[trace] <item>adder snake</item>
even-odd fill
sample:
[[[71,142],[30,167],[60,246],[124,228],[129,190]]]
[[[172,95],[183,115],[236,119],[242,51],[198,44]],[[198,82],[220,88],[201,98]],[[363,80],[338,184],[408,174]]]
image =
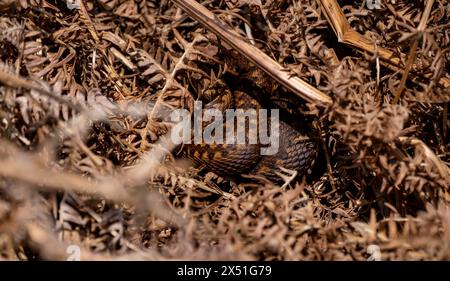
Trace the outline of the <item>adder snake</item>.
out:
[[[287,123],[280,120],[278,123],[279,129],[279,140],[278,153],[271,155],[261,155],[260,148],[264,145],[259,142],[255,144],[218,144],[214,143],[210,144],[205,143],[197,144],[186,144],[184,147],[185,154],[197,164],[205,166],[208,170],[225,177],[235,176],[246,174],[263,176],[275,182],[280,182],[281,178],[278,174],[283,168],[296,171],[298,176],[304,175],[307,171],[311,169],[317,156],[317,145],[315,141],[302,134]],[[219,82],[209,89],[215,89],[206,91],[203,95],[208,102],[205,108],[213,108],[221,110],[223,113],[227,109],[260,109],[261,105],[258,101],[243,91],[231,91],[223,82]],[[249,130],[250,125],[244,129]]]

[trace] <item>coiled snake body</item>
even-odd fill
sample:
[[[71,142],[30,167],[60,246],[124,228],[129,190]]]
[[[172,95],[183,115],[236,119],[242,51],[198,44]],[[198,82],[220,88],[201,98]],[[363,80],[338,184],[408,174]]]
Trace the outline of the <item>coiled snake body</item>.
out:
[[[210,144],[205,143],[199,144],[188,144],[184,146],[184,150],[188,157],[198,164],[205,166],[209,170],[221,176],[234,176],[244,174],[263,176],[275,182],[280,182],[281,178],[279,174],[284,169],[296,171],[297,175],[303,175],[312,167],[317,156],[317,147],[316,142],[301,133],[286,123],[280,120],[279,125],[279,142],[278,153],[271,155],[261,155],[261,149],[264,145],[258,142],[255,144],[248,143],[248,131],[251,127],[250,125],[245,128],[247,132],[245,144],[218,144],[214,143]],[[203,97],[208,102],[205,108],[211,108],[218,109],[223,112],[227,109],[260,109],[261,105],[258,101],[243,91],[236,91],[232,92],[225,84],[218,82],[215,86],[210,88],[215,90],[204,91]],[[235,129],[239,126],[245,126],[245,124],[236,124]],[[277,124],[269,124],[269,126],[273,126]],[[256,120],[260,121],[260,117]]]

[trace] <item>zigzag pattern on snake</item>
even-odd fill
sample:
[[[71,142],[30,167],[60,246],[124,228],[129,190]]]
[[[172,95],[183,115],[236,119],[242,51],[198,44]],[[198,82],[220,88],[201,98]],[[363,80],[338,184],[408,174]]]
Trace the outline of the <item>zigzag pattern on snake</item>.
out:
[[[185,144],[184,149],[185,154],[197,164],[205,166],[208,170],[225,177],[236,176],[243,174],[247,174],[263,176],[276,182],[282,181],[277,172],[281,172],[281,167],[287,169],[296,171],[298,176],[304,175],[307,171],[311,169],[317,156],[317,146],[316,142],[299,132],[288,124],[280,120],[279,125],[279,148],[277,153],[273,155],[261,155],[260,150],[262,143],[250,144],[246,138],[246,144],[208,144],[204,143],[200,144]],[[260,103],[255,99],[243,91],[236,91],[232,92],[224,83],[219,80],[203,93],[203,98],[208,102],[205,107],[218,109],[223,112],[227,109],[248,109],[252,108],[257,110],[261,108]],[[237,126],[246,126],[247,136],[251,126],[248,124],[237,124]],[[208,126],[204,122],[203,127]]]

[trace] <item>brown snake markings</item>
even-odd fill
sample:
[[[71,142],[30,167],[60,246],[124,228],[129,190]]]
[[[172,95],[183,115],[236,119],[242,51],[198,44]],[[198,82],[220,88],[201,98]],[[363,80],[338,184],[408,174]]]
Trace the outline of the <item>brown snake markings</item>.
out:
[[[280,182],[281,178],[275,172],[281,172],[280,167],[297,171],[298,176],[302,176],[312,167],[317,156],[317,146],[315,142],[299,132],[288,124],[280,120],[279,127],[279,146],[278,153],[271,155],[260,155],[261,144],[208,144],[204,143],[200,144],[185,144],[184,151],[189,158],[199,165],[206,166],[207,169],[221,176],[234,176],[242,174],[246,174],[264,176],[276,182]],[[242,91],[236,91],[232,92],[226,85],[220,81],[211,86],[208,90],[203,93],[203,97],[208,102],[204,109],[215,108],[224,112],[227,108],[238,109],[248,109],[252,108],[258,110],[261,106],[258,101]],[[247,126],[246,143],[248,140],[248,128]]]

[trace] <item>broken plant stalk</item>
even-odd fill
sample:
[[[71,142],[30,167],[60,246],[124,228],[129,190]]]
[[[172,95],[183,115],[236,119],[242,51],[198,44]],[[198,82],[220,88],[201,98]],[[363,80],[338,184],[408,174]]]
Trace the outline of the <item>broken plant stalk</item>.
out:
[[[315,88],[299,78],[291,75],[289,71],[271,58],[259,49],[248,43],[241,37],[223,23],[211,12],[206,8],[194,0],[171,0],[177,5],[183,9],[190,17],[199,22],[231,46],[235,50],[252,62],[266,73],[288,89],[307,101],[318,104],[330,104],[332,99],[319,90]]]
[[[401,66],[402,62],[401,58],[405,58],[404,54],[400,54],[400,58],[391,51],[376,45],[371,40],[355,31],[351,27],[349,23],[336,0],[319,0],[320,3],[325,16],[338,38],[339,42],[349,45],[358,49],[372,54],[376,54],[385,62],[384,65],[394,71],[402,71],[403,69]],[[443,77],[438,81],[446,90],[450,89],[450,79]],[[424,13],[423,19],[427,19],[426,13],[428,10],[428,15],[434,1],[429,1]],[[424,30],[425,25],[422,23],[427,21],[421,21],[419,26]],[[414,68],[407,71],[410,72],[415,73]]]

